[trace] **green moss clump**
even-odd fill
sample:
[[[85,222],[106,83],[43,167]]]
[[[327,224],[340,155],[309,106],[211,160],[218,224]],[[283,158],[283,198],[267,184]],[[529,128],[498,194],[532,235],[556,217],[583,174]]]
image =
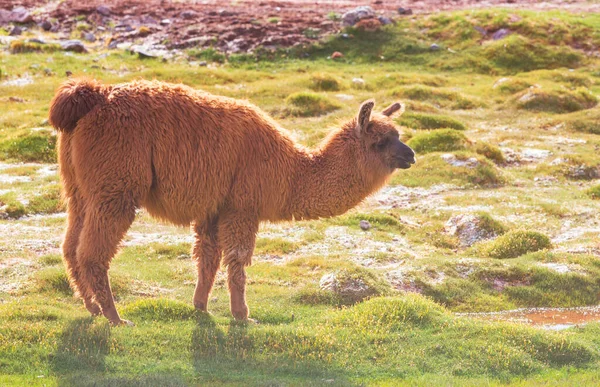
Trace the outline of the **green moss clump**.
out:
[[[38,291],[55,291],[64,294],[72,294],[68,278],[64,268],[50,268],[39,271],[36,275],[36,280],[38,288]]]
[[[551,69],[563,67],[572,68],[578,67],[583,59],[582,55],[568,47],[558,47],[545,44],[538,44],[525,37],[516,34],[512,34],[504,39],[490,42],[484,46],[483,55],[497,66],[513,73],[530,71],[540,69]]]
[[[27,207],[27,212],[33,214],[49,214],[61,212],[65,210],[65,206],[61,199],[61,189],[59,184],[51,184],[51,185],[44,187],[42,193],[33,197],[30,201]]]
[[[464,96],[457,92],[438,88],[434,88],[420,85],[415,86],[401,87],[392,90],[391,95],[395,97],[400,97],[420,101],[427,101],[444,108],[455,109],[473,109],[482,106],[482,104]]]
[[[479,227],[484,230],[489,234],[494,235],[500,235],[504,234],[507,230],[506,226],[505,226],[500,222],[492,217],[490,214],[482,212],[477,215],[479,222]]]
[[[586,89],[578,89],[574,91],[543,91],[539,89],[525,91],[516,97],[516,104],[518,108],[526,110],[542,112],[557,113],[566,113],[589,109],[597,105],[598,99]]]
[[[497,147],[493,145],[483,142],[478,142],[474,145],[473,150],[478,154],[483,155],[483,156],[497,164],[504,164],[505,160],[504,156],[501,150]]]
[[[451,117],[443,115],[420,113],[411,113],[404,113],[398,120],[398,124],[414,129],[435,129],[448,128],[458,130],[467,130],[466,126],[461,122]]]
[[[298,92],[287,97],[286,102],[287,106],[286,113],[293,116],[317,116],[325,114],[341,108],[340,104],[331,100],[325,96],[319,94],[308,92]]]
[[[256,242],[255,250],[255,254],[288,254],[298,249],[300,246],[298,243],[289,241],[282,238],[258,238]]]
[[[587,195],[593,199],[600,199],[600,185],[597,185],[587,190]]]
[[[458,131],[451,129],[439,129],[424,133],[419,133],[412,137],[406,144],[411,147],[418,153],[441,152],[446,152],[460,150],[464,150],[468,144],[468,140],[466,136]]]
[[[311,77],[310,82],[310,88],[317,91],[338,91],[342,89],[341,82],[335,77],[331,75],[327,74],[316,74]]]
[[[486,251],[487,255],[493,258],[505,259],[506,258],[515,258],[527,253],[541,250],[551,248],[551,243],[549,238],[544,234],[534,231],[515,230],[509,232],[493,241],[487,246]]]
[[[28,53],[35,52],[52,52],[60,50],[60,45],[56,44],[45,44],[36,42],[32,42],[23,40],[16,40],[10,43],[9,49],[12,54]]]
[[[20,137],[13,140],[8,140],[0,143],[0,158],[5,159],[12,159],[25,162],[56,162],[56,138],[57,137],[37,134],[33,134],[25,137]]]

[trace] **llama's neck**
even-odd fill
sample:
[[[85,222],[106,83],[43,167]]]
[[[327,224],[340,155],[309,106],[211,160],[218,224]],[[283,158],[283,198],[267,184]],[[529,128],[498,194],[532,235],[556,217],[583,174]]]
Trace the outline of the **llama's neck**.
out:
[[[385,178],[377,178],[363,171],[355,153],[352,148],[335,146],[331,145],[307,155],[301,161],[295,177],[292,182],[289,210],[295,219],[314,219],[339,215],[354,207],[385,182]]]

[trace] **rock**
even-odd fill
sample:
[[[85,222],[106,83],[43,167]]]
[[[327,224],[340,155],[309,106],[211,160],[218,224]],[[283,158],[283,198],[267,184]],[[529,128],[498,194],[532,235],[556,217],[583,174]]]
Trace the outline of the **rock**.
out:
[[[504,38],[510,34],[510,31],[507,29],[502,28],[497,31],[492,35],[492,39],[495,40],[499,40]]]
[[[105,5],[99,5],[96,9],[96,11],[100,14],[104,16],[110,16],[111,14],[111,8]]]
[[[362,230],[365,231],[369,230],[371,227],[370,223],[366,220],[360,220],[359,225]]]
[[[96,38],[94,34],[90,32],[87,32],[83,34],[83,39],[84,39],[89,42],[95,42],[96,40]]]
[[[67,70],[66,72],[65,70],[65,75],[68,77],[72,76],[73,72],[72,74],[72,71]]]
[[[504,77],[499,79],[494,83],[493,87],[494,89],[506,82],[510,81],[511,79],[512,78]]]
[[[321,290],[331,292],[335,294],[346,304],[352,304],[360,301],[368,297],[380,294],[381,292],[369,283],[373,280],[368,278],[341,270],[343,271],[335,273],[329,273],[324,275],[320,280],[319,285]]]
[[[438,44],[434,43],[432,44],[431,44],[429,49],[431,50],[429,51],[437,51],[441,50],[441,48]]]
[[[363,19],[376,17],[375,13],[371,7],[367,6],[360,6],[352,10],[347,12],[342,15],[342,21],[344,26],[354,26],[358,22]]]
[[[383,16],[379,16],[378,18],[379,22],[383,25],[386,25],[393,24],[393,23],[392,19]]]
[[[413,13],[412,9],[408,8],[399,7],[398,10],[397,10],[400,15],[412,15]]]
[[[161,25],[166,26],[172,24],[171,20],[169,19],[162,19],[160,22]]]
[[[198,64],[198,66],[203,66],[201,67],[207,66],[207,62],[205,61],[200,61]]]
[[[445,225],[445,230],[449,235],[457,236],[461,247],[469,247],[475,243],[483,240],[495,238],[497,234],[482,227],[481,218],[473,214],[461,214],[450,218]]]
[[[66,40],[68,41],[64,41],[60,42],[61,48],[65,51],[70,51],[78,53],[83,53],[87,52],[86,48],[80,40]]]
[[[366,83],[364,79],[360,78],[353,78],[352,81],[353,86],[360,88],[361,88],[365,87]]]
[[[198,17],[198,13],[196,11],[190,10],[185,10],[187,11],[183,11],[180,15],[180,17],[186,20],[189,20],[194,19]]]
[[[49,31],[51,30],[53,25],[52,24],[50,21],[46,20],[45,20],[41,23],[40,27],[45,31]]]
[[[28,23],[34,21],[32,16],[27,9],[21,6],[14,7],[12,11],[0,10],[0,24],[9,22],[16,23]]]
[[[22,28],[18,26],[14,26],[11,30],[9,34],[9,36],[18,36],[22,34],[23,30]]]
[[[571,179],[580,180],[590,180],[600,178],[600,167],[593,167],[585,165],[581,165],[577,166],[570,166],[566,172],[566,176]]]
[[[51,69],[49,68],[44,68],[44,73],[46,76],[50,76],[54,74],[53,73]]]
[[[38,38],[31,38],[26,40],[28,41],[26,42],[41,44],[46,44],[46,41],[43,40]]]
[[[342,101],[349,101],[354,99],[354,97],[353,95],[343,94],[336,94],[335,97]]]
[[[344,56],[341,52],[337,51],[335,52],[331,55],[331,59],[334,59],[343,58]]]
[[[443,154],[441,157],[445,162],[453,166],[460,167],[474,168],[478,166],[479,166],[479,161],[474,157],[469,158],[465,160],[461,160],[457,158],[454,154]]]
[[[346,33],[344,33],[340,36],[344,39],[349,39],[350,37],[350,35]]]

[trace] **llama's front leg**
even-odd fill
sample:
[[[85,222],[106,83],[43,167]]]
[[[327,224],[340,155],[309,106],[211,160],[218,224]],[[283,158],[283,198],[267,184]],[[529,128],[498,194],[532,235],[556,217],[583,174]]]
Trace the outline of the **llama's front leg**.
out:
[[[222,252],[217,239],[217,224],[216,220],[211,220],[206,222],[196,224],[195,228],[196,234],[196,241],[193,250],[193,257],[196,261],[198,274],[198,278],[193,299],[193,302],[196,309],[206,312],[207,310],[208,299],[213,286],[216,274],[220,264]]]
[[[232,314],[237,320],[244,320],[248,318],[249,312],[245,297],[246,283],[246,278],[245,267],[250,265],[255,243],[256,235],[259,223],[257,218],[239,214],[232,214],[223,218],[219,225],[219,241],[224,253],[224,265],[227,266],[228,276],[228,284],[230,295],[230,306]]]

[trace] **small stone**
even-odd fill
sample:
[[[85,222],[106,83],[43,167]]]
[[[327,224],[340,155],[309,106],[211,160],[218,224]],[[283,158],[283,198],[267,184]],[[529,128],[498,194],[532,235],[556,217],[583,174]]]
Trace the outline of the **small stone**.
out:
[[[353,78],[352,81],[353,86],[360,88],[364,87],[366,84],[365,80],[361,78]]]
[[[13,8],[13,9],[10,13],[8,22],[20,23],[25,24],[33,21],[33,17],[32,16],[27,9],[21,6],[20,6]]]
[[[480,33],[481,35],[485,36],[487,35],[487,31],[483,28],[479,26],[474,26],[474,29]]]
[[[207,66],[207,62],[205,61],[200,61],[198,64],[198,65],[203,67],[206,66]]]
[[[50,31],[52,27],[52,23],[50,21],[46,20],[45,20],[40,24],[41,28],[45,31]]]
[[[67,70],[65,73],[66,76],[68,77],[72,76],[73,73],[71,71]]]
[[[160,22],[160,24],[164,26],[172,24],[171,20],[169,19],[162,19]]]
[[[90,32],[87,32],[83,34],[83,37],[86,41],[91,42],[95,42],[96,40],[96,38],[94,34]]]
[[[370,229],[371,227],[370,223],[366,220],[361,220],[359,223],[360,228],[364,231],[366,231]]]
[[[502,28],[497,31],[492,35],[492,39],[495,40],[499,40],[504,38],[510,34],[510,31],[507,29]]]
[[[59,43],[61,44],[61,48],[65,51],[70,51],[78,53],[82,53],[87,52],[86,48],[85,47],[81,41],[77,40],[69,40]]]
[[[393,24],[393,22],[390,18],[382,16],[379,16],[378,18],[379,22],[383,25],[386,25]]]
[[[27,40],[27,42],[41,44],[45,44],[47,43],[43,40],[38,38],[31,38]]]
[[[412,9],[408,8],[399,7],[398,10],[397,10],[400,15],[412,15],[413,13]]]
[[[53,73],[51,69],[49,68],[44,68],[44,72],[46,76],[50,76],[54,74]]]
[[[110,16],[111,12],[110,8],[108,6],[104,5],[99,5],[96,9],[96,11],[100,14],[104,16]]]
[[[341,52],[337,51],[335,52],[331,55],[331,59],[334,59],[343,58],[344,56]]]
[[[439,51],[441,48],[438,44],[434,43],[432,44],[431,44],[429,49],[431,50],[429,51]]]
[[[187,11],[183,11],[180,15],[183,19],[188,20],[196,18],[198,15],[199,14],[195,11],[191,10],[185,10]]]
[[[22,34],[23,30],[22,28],[18,26],[14,26],[11,30],[9,34],[9,36],[18,36]]]
[[[348,39],[350,38],[349,34],[345,33],[344,33],[340,36],[344,39]]]

